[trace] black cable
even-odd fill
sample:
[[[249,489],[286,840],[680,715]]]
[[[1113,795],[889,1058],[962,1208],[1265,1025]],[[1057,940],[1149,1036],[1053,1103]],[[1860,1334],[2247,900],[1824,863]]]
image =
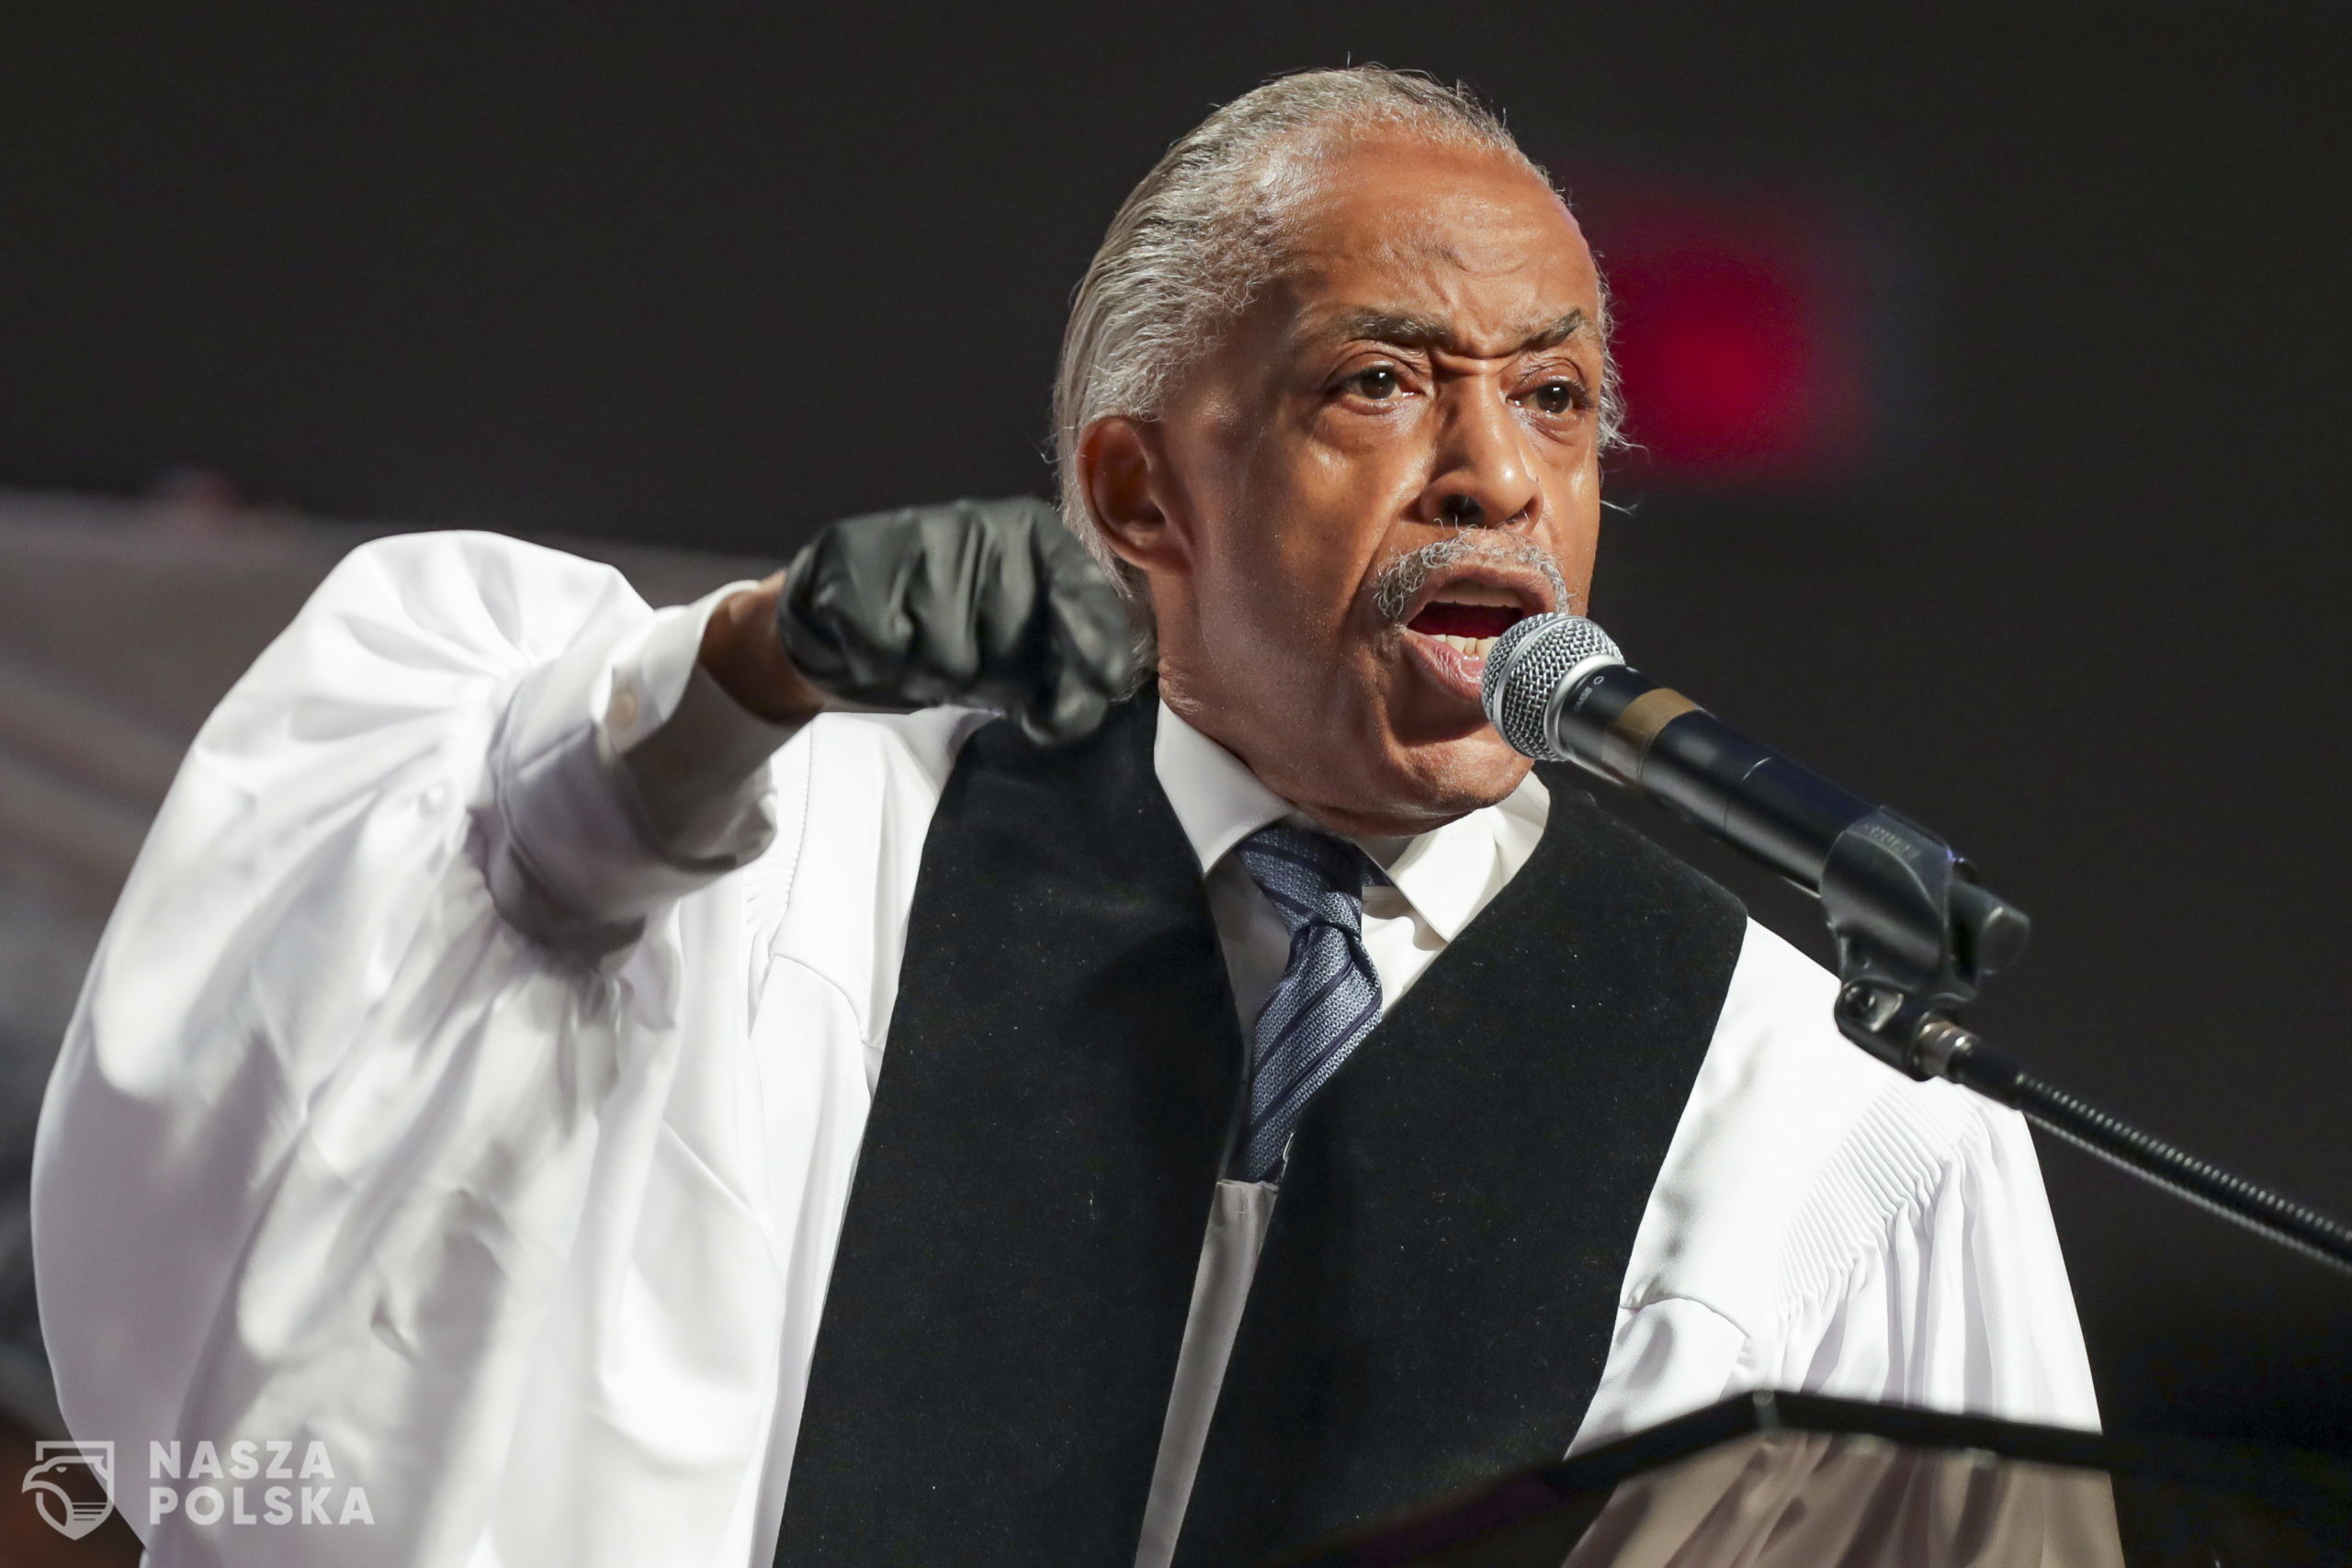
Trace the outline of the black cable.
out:
[[[2022,1112],[2036,1124],[2130,1172],[2272,1239],[2342,1269],[2352,1271],[2352,1228],[2269,1189],[2233,1174],[2128,1122],[2033,1075],[2017,1061],[1971,1037],[1951,1054],[1945,1077]]]

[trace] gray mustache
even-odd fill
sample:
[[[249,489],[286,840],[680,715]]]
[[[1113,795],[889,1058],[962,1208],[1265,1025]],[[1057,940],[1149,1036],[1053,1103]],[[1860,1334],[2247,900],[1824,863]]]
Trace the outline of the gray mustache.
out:
[[[1411,603],[1432,573],[1443,568],[1472,562],[1532,570],[1543,575],[1550,585],[1555,608],[1573,614],[1578,609],[1560,569],[1552,555],[1530,543],[1464,531],[1399,556],[1383,568],[1374,586],[1375,608],[1391,626],[1402,626]]]

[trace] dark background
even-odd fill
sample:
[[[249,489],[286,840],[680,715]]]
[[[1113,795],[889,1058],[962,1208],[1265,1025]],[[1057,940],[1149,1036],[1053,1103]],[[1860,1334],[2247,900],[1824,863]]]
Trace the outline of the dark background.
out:
[[[1279,70],[1368,58],[1468,79],[1566,180],[1807,191],[1868,238],[1874,409],[1861,461],[1771,483],[1674,483],[1631,462],[1605,541],[1596,611],[1636,656],[1726,715],[1948,832],[2037,919],[2035,950],[1974,1018],[2054,1077],[2340,1214],[2352,1213],[2343,908],[2346,538],[2346,22],[2334,6],[1514,6],[850,7],[806,23],[775,7],[136,6],[16,2],[0,27],[0,483],[136,493],[178,464],[226,474],[254,495],[331,516],[603,535],[777,557],[825,518],[907,500],[1045,488],[1046,393],[1067,296],[1124,190],[1205,108]],[[2352,1452],[2352,1284],[2045,1144],[2045,1164],[2111,1427],[2259,1436]],[[1741,877],[1759,914],[1811,939],[1804,904]]]

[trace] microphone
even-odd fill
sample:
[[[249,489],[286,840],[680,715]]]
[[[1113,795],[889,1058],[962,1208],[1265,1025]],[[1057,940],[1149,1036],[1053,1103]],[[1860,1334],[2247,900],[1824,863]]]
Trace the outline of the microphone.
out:
[[[1938,836],[1897,813],[1862,799],[1726,725],[1679,694],[1627,666],[1616,644],[1589,619],[1542,614],[1513,624],[1489,650],[1481,683],[1484,711],[1509,745],[1537,761],[1569,761],[1647,796],[1818,897],[1838,945],[1840,989],[1833,1015],[1843,1035],[1915,1079],[1947,1078],[2019,1111],[2038,1124],[2165,1189],[2294,1248],[2352,1269],[2352,1229],[2290,1199],[2219,1168],[2050,1083],[1953,1021],[1986,976],[2020,957],[2030,928],[2024,913],[1976,882],[1973,870]]]
[[[1935,834],[1899,814],[1861,798],[1723,722],[1682,694],[1628,666],[1613,639],[1588,618],[1557,614],[1531,615],[1511,626],[1487,654],[1482,682],[1483,706],[1498,731],[1516,750],[1541,761],[1569,761],[1653,800],[1823,900],[1850,978],[1871,978],[1908,993],[1964,999],[1986,976],[2020,957],[2030,925],[2023,912],[1975,883],[1973,870]]]

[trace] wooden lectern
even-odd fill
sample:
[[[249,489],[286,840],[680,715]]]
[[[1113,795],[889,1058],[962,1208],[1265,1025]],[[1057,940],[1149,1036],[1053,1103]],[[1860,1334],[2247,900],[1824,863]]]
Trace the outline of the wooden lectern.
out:
[[[2166,1439],[2119,1438],[1813,1396],[1760,1393],[1734,1399],[1566,1461],[1533,1469],[1280,1560],[1282,1568],[2171,1568],[2352,1564],[2352,1466],[2310,1454]]]

